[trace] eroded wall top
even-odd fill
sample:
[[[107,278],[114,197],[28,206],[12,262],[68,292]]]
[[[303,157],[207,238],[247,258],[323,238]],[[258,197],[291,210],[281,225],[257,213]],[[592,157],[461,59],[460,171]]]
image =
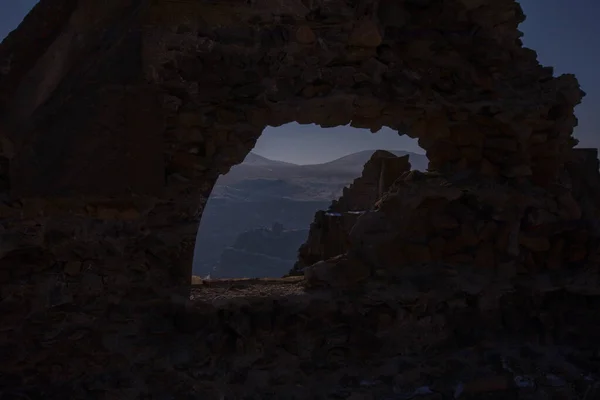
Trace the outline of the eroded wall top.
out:
[[[243,159],[266,125],[278,125],[292,121],[332,126],[349,124],[376,131],[385,125],[418,138],[435,169],[471,169],[483,174],[510,179],[533,176],[538,184],[555,178],[574,143],[571,131],[576,122],[572,109],[583,96],[572,74],[554,78],[551,69],[538,65],[535,52],[522,47],[517,26],[525,18],[519,5],[512,0],[396,1],[222,1],[112,1],[99,3],[88,0],[52,2],[43,0],[0,47],[3,131],[15,149],[11,164],[12,190],[15,197],[92,195],[121,196],[133,193],[172,197],[177,194],[168,188],[171,180],[189,179],[195,185],[212,180]]]

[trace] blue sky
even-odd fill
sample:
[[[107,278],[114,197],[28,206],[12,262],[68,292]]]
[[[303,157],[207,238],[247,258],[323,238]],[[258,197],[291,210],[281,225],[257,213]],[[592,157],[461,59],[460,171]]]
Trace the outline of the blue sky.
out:
[[[555,67],[555,73],[575,73],[583,89],[587,94],[582,104],[575,110],[580,123],[574,134],[580,141],[582,147],[600,147],[600,53],[600,25],[597,21],[600,14],[600,0],[520,0],[528,19],[519,28],[525,35],[523,39],[525,45],[537,51],[539,60],[543,64]],[[405,137],[399,137],[396,133],[385,129],[375,134],[369,132],[348,127],[325,129],[310,125],[292,124],[277,128],[267,128],[259,140],[254,151],[269,158],[304,164],[328,161],[350,153],[367,149],[403,149],[422,153],[415,140]],[[36,2],[35,0],[0,0],[0,39],[15,28],[26,14]]]

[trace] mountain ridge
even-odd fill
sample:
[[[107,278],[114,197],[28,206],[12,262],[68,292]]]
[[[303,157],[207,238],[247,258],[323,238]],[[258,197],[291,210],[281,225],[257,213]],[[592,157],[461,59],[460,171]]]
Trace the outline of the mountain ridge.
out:
[[[300,165],[278,160],[272,160],[263,156],[250,152],[243,162],[231,168],[227,174],[220,177],[215,186],[217,188],[227,185],[233,185],[245,180],[262,179],[276,179],[300,181],[312,180],[323,181],[330,181],[333,176],[344,181],[350,182],[361,174],[364,165],[376,150],[364,150],[341,157],[325,163]],[[428,165],[428,160],[425,155],[401,150],[387,150],[398,156],[408,155],[413,169],[426,170]]]
[[[286,166],[298,166],[298,164],[291,163],[286,161],[276,160],[265,157],[253,152],[250,152],[241,164],[250,165],[261,166],[265,166],[269,165],[285,167]]]
[[[258,159],[273,163],[275,165],[284,165],[298,167],[330,166],[342,163],[346,163],[350,161],[359,161],[364,159],[363,165],[370,157],[374,152],[381,149],[369,149],[367,150],[362,150],[358,152],[351,153],[332,160],[320,163],[302,164],[291,163],[285,161],[272,159],[253,152],[250,152],[245,160],[240,164],[256,165],[253,160]],[[416,156],[412,158],[426,158],[426,155],[403,150],[385,150],[397,156],[405,156],[403,155]]]

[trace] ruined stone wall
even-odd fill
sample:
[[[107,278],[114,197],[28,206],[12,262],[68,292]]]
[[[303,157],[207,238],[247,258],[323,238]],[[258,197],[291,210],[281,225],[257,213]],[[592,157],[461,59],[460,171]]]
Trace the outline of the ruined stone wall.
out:
[[[381,150],[377,150],[371,157],[364,166],[361,176],[354,180],[353,183],[343,189],[342,196],[338,199],[333,201],[328,211],[340,213],[351,211],[365,211],[371,209],[376,201],[381,197],[398,177],[404,172],[410,170],[411,166],[408,160],[408,155],[402,157],[398,157],[391,153]]]
[[[371,276],[390,277],[402,276],[406,267],[439,264],[458,268],[473,265],[481,269],[479,279],[489,281],[496,270],[510,278],[546,276],[547,281],[541,283],[549,286],[566,285],[583,293],[600,293],[600,260],[598,255],[600,234],[596,207],[590,205],[598,186],[600,176],[597,161],[590,161],[588,149],[574,152],[576,156],[565,171],[563,184],[554,186],[550,191],[527,185],[513,187],[501,186],[493,181],[477,180],[465,176],[449,179],[436,174],[422,174],[414,171],[398,180],[377,204],[376,212],[368,213],[358,219],[351,231],[347,255],[308,267],[308,272],[316,285],[338,286],[343,282],[354,284]],[[347,269],[348,265],[366,271],[359,275]],[[584,217],[580,204],[587,204],[588,214]],[[570,187],[578,187],[573,193]]]
[[[343,189],[342,196],[338,199],[333,201],[327,211],[318,211],[315,215],[314,220],[311,224],[307,241],[298,249],[298,260],[290,272],[293,275],[302,274],[302,269],[319,261],[328,259],[346,252],[349,246],[349,234],[357,219],[363,212],[373,209],[377,200],[386,192],[396,179],[409,170],[411,166],[408,160],[408,155],[399,157],[387,151],[377,150],[365,164],[361,176],[355,179],[353,183]]]
[[[487,279],[493,269],[515,278],[515,273],[572,288],[582,267],[589,290],[598,287],[587,257],[571,262],[572,247],[584,239],[565,229],[531,239],[527,229],[530,224],[581,221],[582,209],[595,216],[594,201],[583,201],[592,190],[584,180],[572,179],[569,187],[563,172],[573,158],[574,107],[584,95],[573,75],[553,76],[552,68],[539,66],[535,52],[522,47],[517,26],[525,18],[514,0],[376,1],[193,1],[41,0],[23,24],[0,45],[0,128],[4,190],[0,207],[2,246],[0,257],[1,377],[4,397],[57,398],[169,398],[176,389],[194,399],[206,372],[193,366],[176,371],[181,353],[171,352],[164,342],[185,343],[192,335],[173,330],[174,319],[188,298],[193,250],[199,217],[217,177],[244,159],[265,127],[293,122],[366,128],[375,132],[385,126],[416,138],[430,160],[429,175],[412,174],[396,184],[374,211],[360,218],[350,238],[351,251],[309,273],[308,286],[360,287],[381,275],[394,276],[417,264],[434,279],[439,272],[419,263],[439,254],[433,246],[445,239],[441,260],[453,266],[477,267],[468,280]],[[251,337],[242,324],[225,337],[217,327],[212,338],[226,337],[225,345],[251,348],[247,342]],[[294,373],[302,383],[310,383],[304,371],[338,364],[329,361],[323,364],[299,364]],[[560,240],[564,242],[556,274],[543,275]],[[193,353],[200,365],[218,350]],[[240,305],[251,318],[272,315]],[[323,334],[324,319],[304,319]],[[260,365],[271,372],[280,369],[265,357]],[[357,304],[368,301],[369,293],[356,291]],[[384,337],[381,347],[396,349],[390,336]],[[564,340],[571,347],[584,339],[576,335]],[[474,253],[491,254],[495,260],[475,259]],[[227,315],[223,308],[207,308],[211,314]],[[472,241],[472,229],[479,233],[480,243]],[[221,371],[218,363],[208,368],[213,374]],[[490,237],[482,232],[491,222]],[[293,310],[287,302],[276,307]]]
[[[311,224],[307,240],[302,244],[298,250],[298,259],[291,271],[289,275],[302,275],[304,268],[322,260],[326,260],[333,257],[343,254],[347,252],[350,244],[349,237],[350,232],[356,221],[362,213],[358,212],[348,213],[334,213],[322,211],[316,211],[314,220]]]
[[[366,208],[380,213],[367,215],[361,220],[355,219],[351,225],[347,225],[343,239],[344,246],[340,248],[338,230],[331,229],[330,225],[338,226],[343,214],[325,219],[326,213],[317,213],[307,241],[299,250],[299,260],[291,273],[297,273],[315,263],[349,251],[370,267],[375,266],[379,274],[400,273],[398,267],[404,265],[423,265],[434,262],[449,265],[478,265],[492,270],[498,268],[510,275],[543,271],[583,267],[590,268],[589,282],[579,282],[590,290],[597,291],[600,236],[600,222],[598,215],[600,172],[596,149],[576,149],[562,176],[563,183],[550,193],[526,186],[508,190],[489,181],[485,182],[466,179],[453,182],[436,175],[415,171],[399,176],[391,190],[378,202]],[[351,234],[355,221],[361,222]],[[327,264],[319,264],[320,268],[332,268]],[[344,279],[333,275],[329,279]]]
[[[571,147],[572,110],[583,95],[571,74],[552,79],[551,69],[539,66],[532,51],[522,48],[516,26],[524,17],[514,1],[464,3],[460,0],[427,4],[383,2],[353,4],[343,1],[307,4],[294,0],[274,6],[263,1],[245,4],[222,2],[112,2],[102,5],[86,0],[78,0],[55,12],[42,0],[26,23],[2,45],[2,84],[12,101],[3,103],[3,134],[9,147],[10,197],[2,213],[14,250],[24,246],[15,242],[32,240],[48,260],[50,276],[63,276],[65,265],[80,265],[96,282],[119,271],[125,294],[130,281],[138,281],[144,286],[184,286],[187,281],[196,227],[205,201],[218,175],[243,159],[265,127],[293,121],[331,126],[348,124],[376,131],[385,125],[418,138],[431,161],[431,169],[448,171],[471,170],[500,180],[532,177],[537,182],[555,178],[567,159]],[[52,32],[40,40],[26,33],[39,25],[46,9]],[[33,41],[41,49],[34,54],[22,53]],[[139,264],[139,276],[131,272],[130,264]]]

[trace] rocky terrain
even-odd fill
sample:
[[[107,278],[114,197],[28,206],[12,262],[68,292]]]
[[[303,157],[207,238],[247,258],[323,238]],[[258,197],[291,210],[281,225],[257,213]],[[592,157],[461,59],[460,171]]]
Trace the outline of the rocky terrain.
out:
[[[318,399],[476,399],[589,400],[598,398],[598,323],[600,276],[598,151],[576,148],[574,108],[585,95],[573,74],[555,75],[553,69],[539,64],[535,51],[524,47],[518,27],[525,17],[515,0],[214,1],[40,0],[24,22],[0,44],[0,234],[0,397],[4,399]],[[418,139],[429,160],[427,173],[407,170],[406,159],[381,152],[336,202],[332,223],[374,204],[346,227],[339,223],[333,252],[311,246],[331,237],[316,220],[298,262],[306,262],[299,277],[253,281],[221,280],[190,283],[198,222],[217,179],[246,158],[266,126],[278,126],[294,121],[327,127],[350,125],[376,132],[384,126]]]
[[[232,168],[229,172],[218,179],[205,207],[196,240],[193,274],[198,276],[225,277],[270,277],[283,276],[295,262],[298,248],[305,238],[300,238],[301,230],[306,233],[315,212],[327,208],[330,202],[341,195],[342,189],[361,173],[363,166],[375,150],[355,153],[327,163],[311,165],[297,165],[267,159],[250,152],[244,162]],[[268,242],[260,243],[260,238],[267,240],[263,233],[275,223],[281,223],[290,233],[286,234],[283,245],[287,252],[281,261],[273,260],[268,252],[263,254],[263,249],[269,248]],[[409,155],[416,169],[426,170],[428,161],[423,155],[401,151],[391,151],[397,155]],[[246,257],[238,252],[237,243],[251,243],[257,244],[254,248],[244,245],[244,250],[254,255]],[[232,264],[243,259],[245,261],[236,267]],[[257,235],[257,240],[249,239],[253,235]],[[261,263],[266,263],[261,273]],[[276,263],[281,267],[275,268],[272,263]]]

